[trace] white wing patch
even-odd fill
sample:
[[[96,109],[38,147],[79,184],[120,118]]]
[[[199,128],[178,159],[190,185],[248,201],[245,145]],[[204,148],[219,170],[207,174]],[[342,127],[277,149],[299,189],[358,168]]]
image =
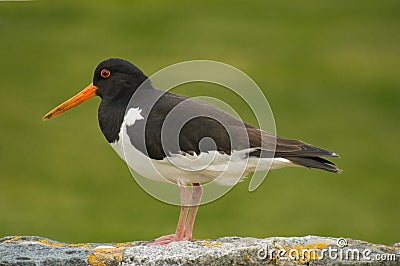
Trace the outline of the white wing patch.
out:
[[[142,120],[145,118],[141,115],[142,109],[138,108],[132,108],[130,109],[129,109],[124,118],[124,124],[127,126],[131,126],[138,120]]]
[[[138,120],[143,120],[144,118],[141,114],[142,110],[138,106],[137,108],[133,108],[129,109],[124,118],[124,120],[121,126],[119,134],[119,138],[118,141],[116,141],[110,144],[120,157],[125,161],[125,158],[123,149],[122,138],[125,133],[125,137],[129,139],[129,137],[126,132],[126,128],[127,126],[131,126]]]

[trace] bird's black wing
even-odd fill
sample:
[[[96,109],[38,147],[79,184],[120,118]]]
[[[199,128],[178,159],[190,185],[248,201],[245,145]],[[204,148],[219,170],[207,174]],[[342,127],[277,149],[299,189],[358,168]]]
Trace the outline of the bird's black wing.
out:
[[[233,151],[249,149],[248,156],[261,157],[278,157],[287,159],[296,164],[312,168],[316,168],[334,172],[339,172],[333,163],[320,157],[339,157],[334,153],[327,150],[310,145],[301,141],[281,138],[260,130],[248,124],[220,109],[207,103],[180,95],[168,93],[163,94],[150,110],[144,110],[145,119],[137,123],[128,130],[131,142],[134,146],[151,158],[160,160],[172,154],[193,153],[198,154],[212,150],[216,150],[222,153],[229,154]],[[145,126],[145,138],[143,138],[143,130]],[[140,139],[145,139],[145,143],[140,143]]]

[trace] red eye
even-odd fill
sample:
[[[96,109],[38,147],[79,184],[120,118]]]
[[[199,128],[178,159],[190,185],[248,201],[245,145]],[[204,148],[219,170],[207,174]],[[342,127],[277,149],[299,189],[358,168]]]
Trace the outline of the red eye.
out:
[[[102,74],[100,75],[104,78],[108,78],[110,76],[111,72],[110,71],[106,69],[102,69],[100,74]]]

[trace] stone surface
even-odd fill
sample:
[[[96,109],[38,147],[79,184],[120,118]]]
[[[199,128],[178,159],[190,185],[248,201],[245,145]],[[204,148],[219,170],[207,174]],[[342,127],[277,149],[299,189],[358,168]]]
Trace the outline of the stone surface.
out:
[[[0,238],[0,266],[18,265],[22,266],[29,265],[301,265],[305,264],[310,265],[400,265],[400,242],[390,246],[375,244],[362,241],[349,239],[313,236],[297,237],[274,237],[262,239],[246,237],[225,237],[214,240],[200,240],[172,243],[166,246],[152,245],[146,245],[150,242],[104,243],[93,243],[73,244],[63,243],[39,237],[21,236]]]

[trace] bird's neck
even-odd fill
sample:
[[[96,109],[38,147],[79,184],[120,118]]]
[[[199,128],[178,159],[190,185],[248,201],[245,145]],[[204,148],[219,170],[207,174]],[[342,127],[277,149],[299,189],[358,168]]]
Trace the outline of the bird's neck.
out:
[[[117,101],[107,102],[102,101],[99,107],[98,112],[98,119],[100,128],[103,134],[109,143],[115,142],[119,140],[119,134],[128,102]]]

